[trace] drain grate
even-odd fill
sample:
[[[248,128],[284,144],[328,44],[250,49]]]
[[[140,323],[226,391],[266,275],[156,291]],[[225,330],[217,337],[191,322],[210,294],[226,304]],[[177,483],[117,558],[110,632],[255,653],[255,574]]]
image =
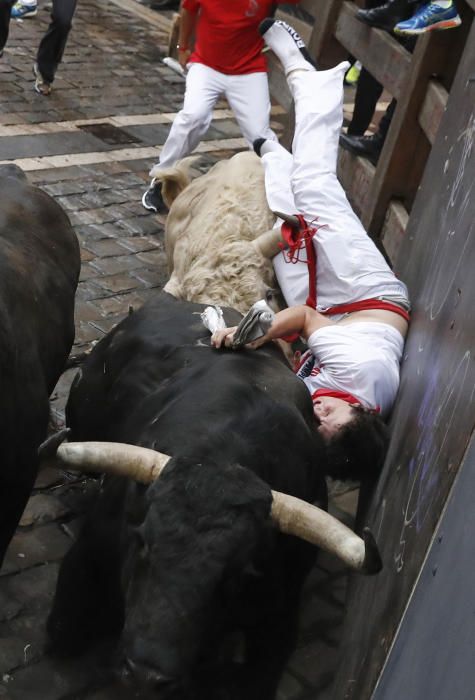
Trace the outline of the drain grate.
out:
[[[81,130],[88,133],[101,140],[105,143],[112,146],[138,143],[142,143],[142,141],[128,132],[124,129],[115,126],[108,123],[94,123],[96,124],[91,124],[79,126]]]

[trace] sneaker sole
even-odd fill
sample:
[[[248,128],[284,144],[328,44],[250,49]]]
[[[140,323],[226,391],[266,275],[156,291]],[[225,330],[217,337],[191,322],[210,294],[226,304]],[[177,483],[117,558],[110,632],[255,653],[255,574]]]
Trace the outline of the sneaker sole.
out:
[[[412,30],[404,29],[398,29],[396,26],[393,30],[395,34],[406,35],[418,35],[429,32],[429,31],[440,30],[455,28],[461,25],[461,18],[456,18],[458,19],[445,20],[432,24],[427,27]]]
[[[146,196],[148,192],[148,190],[143,194],[141,202],[143,206],[147,211],[151,211],[155,213],[159,213],[158,212],[157,208],[152,205],[148,204],[146,201]]]

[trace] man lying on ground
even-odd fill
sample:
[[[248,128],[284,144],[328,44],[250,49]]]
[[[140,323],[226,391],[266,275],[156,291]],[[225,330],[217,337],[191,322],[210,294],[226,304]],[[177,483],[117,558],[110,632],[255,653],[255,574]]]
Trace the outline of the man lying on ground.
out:
[[[261,25],[260,30],[266,42],[282,62],[295,103],[296,123],[292,155],[276,142],[260,139],[254,145],[261,157],[265,171],[266,193],[271,211],[301,212],[282,228],[284,239],[290,246],[274,260],[277,278],[289,308],[276,315],[268,332],[249,346],[254,348],[265,342],[297,333],[308,343],[309,351],[304,356],[297,373],[307,385],[312,396],[318,429],[333,452],[339,477],[359,477],[368,460],[381,467],[387,445],[387,431],[384,421],[391,411],[399,385],[399,368],[408,326],[409,301],[406,286],[397,279],[354,213],[336,176],[338,142],[342,119],[343,79],[349,64],[345,62],[328,71],[317,71],[301,39],[293,29],[279,20],[267,19]],[[236,328],[228,328],[214,333],[212,341],[216,348],[232,346]]]

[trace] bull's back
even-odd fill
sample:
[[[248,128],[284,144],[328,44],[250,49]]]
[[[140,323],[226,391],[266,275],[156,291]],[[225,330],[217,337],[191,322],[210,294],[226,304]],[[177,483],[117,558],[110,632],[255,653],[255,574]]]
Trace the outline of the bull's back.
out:
[[[42,371],[50,392],[60,370],[58,366],[69,351],[74,337],[74,296],[78,280],[80,264],[79,248],[76,236],[65,213],[46,193],[21,181],[5,178],[0,180],[0,312],[3,326],[9,330],[2,338],[3,354],[7,353],[9,348],[15,353],[17,370],[25,373]],[[2,366],[2,372],[11,372],[13,368]]]
[[[160,294],[124,322],[95,348],[83,369],[80,381],[73,387],[68,405],[68,423],[73,431],[73,439],[122,441],[148,446],[168,454],[196,458],[230,459],[252,469],[273,486],[306,497],[314,495],[309,487],[315,468],[317,446],[314,439],[312,405],[304,385],[293,375],[274,346],[256,351],[235,352],[212,349],[209,344],[209,334],[202,325],[199,315],[202,305],[178,301],[165,294]],[[229,310],[224,312],[227,323],[235,323],[239,316]]]
[[[74,338],[74,295],[77,284],[80,264],[78,243],[64,211],[46,194],[21,179],[0,176],[0,563],[20,517],[34,482],[37,466],[37,448],[46,435],[49,412],[48,397],[62,371]]]
[[[196,252],[206,249],[208,241],[216,240],[221,243],[217,228],[227,219],[236,218],[234,240],[251,240],[272,226],[274,218],[268,208],[265,193],[263,168],[259,158],[254,153],[247,152],[237,154],[230,159],[218,162],[208,173],[193,180],[177,198],[173,203],[166,223],[167,251],[186,233],[192,228],[199,233],[201,243]],[[246,223],[241,227],[239,219]]]

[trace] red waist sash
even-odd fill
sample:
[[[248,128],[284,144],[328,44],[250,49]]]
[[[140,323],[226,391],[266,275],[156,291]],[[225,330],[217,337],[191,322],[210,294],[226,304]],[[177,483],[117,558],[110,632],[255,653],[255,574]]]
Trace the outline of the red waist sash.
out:
[[[356,311],[381,309],[393,312],[403,317],[407,321],[411,320],[409,312],[397,303],[376,298],[367,299],[331,307],[321,313],[324,315],[330,315],[351,313]]]
[[[307,306],[316,309],[317,303],[317,258],[312,239],[319,229],[317,225],[308,225],[302,215],[297,215],[300,225],[300,229],[296,229],[286,222],[282,224],[281,229],[282,237],[288,247],[288,251],[283,249],[284,259],[289,263],[304,262],[308,265],[309,293],[306,302]],[[381,309],[393,312],[409,321],[410,313],[398,303],[376,298],[362,300],[338,305],[321,312],[325,315],[331,315],[351,313],[356,311]],[[295,340],[297,336],[289,337],[288,342]],[[300,258],[301,251],[305,251],[304,259]]]

